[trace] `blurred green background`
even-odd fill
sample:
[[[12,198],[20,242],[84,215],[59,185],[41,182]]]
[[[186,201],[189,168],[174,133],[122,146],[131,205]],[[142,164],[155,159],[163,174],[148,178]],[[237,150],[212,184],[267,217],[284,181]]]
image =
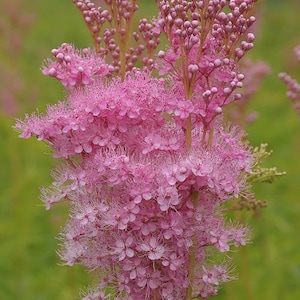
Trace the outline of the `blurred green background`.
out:
[[[63,98],[65,94],[60,84],[54,80],[43,76],[39,70],[43,60],[50,56],[51,49],[57,47],[63,42],[74,43],[78,48],[92,45],[89,35],[79,13],[70,0],[60,0],[44,1],[0,0],[0,95],[1,99],[0,126],[0,299],[7,300],[22,299],[26,300],[75,299],[79,294],[80,290],[90,283],[90,277],[81,266],[71,267],[61,266],[57,255],[58,243],[57,236],[68,215],[66,206],[59,205],[46,212],[39,199],[39,188],[51,184],[50,172],[54,161],[45,145],[34,140],[21,140],[12,128],[16,118],[23,118],[26,112],[44,111],[47,103],[54,103]],[[274,152],[265,165],[274,166],[288,174],[272,184],[260,184],[255,187],[257,197],[262,200],[268,200],[268,207],[254,214],[245,213],[242,217],[253,229],[253,241],[246,248],[233,254],[239,279],[225,285],[215,299],[271,300],[276,299],[292,300],[300,299],[300,172],[300,120],[292,108],[290,100],[286,96],[286,89],[276,75],[284,70],[300,80],[300,67],[292,50],[300,41],[300,0],[271,0],[261,1],[255,47],[248,56],[256,60],[263,60],[271,67],[272,71],[263,82],[260,90],[251,102],[250,109],[259,113],[259,118],[247,128],[250,141],[255,146],[266,142]],[[141,5],[154,13],[152,1],[141,0]]]

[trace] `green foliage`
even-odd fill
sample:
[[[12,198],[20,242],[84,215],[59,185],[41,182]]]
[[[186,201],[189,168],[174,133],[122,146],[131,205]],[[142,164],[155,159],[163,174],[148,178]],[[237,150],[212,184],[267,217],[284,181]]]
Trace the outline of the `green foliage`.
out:
[[[217,299],[237,300],[242,299],[249,300],[300,299],[300,242],[299,238],[300,216],[300,162],[298,155],[300,148],[300,121],[285,94],[285,87],[277,78],[278,72],[285,71],[300,78],[300,66],[296,65],[292,50],[295,45],[300,43],[299,1],[274,1],[268,0],[261,7],[261,17],[258,22],[257,41],[251,55],[255,58],[264,60],[272,67],[272,73],[264,82],[262,88],[251,104],[251,109],[259,112],[259,119],[248,128],[249,139],[253,145],[268,144],[273,153],[265,162],[263,169],[257,169],[257,174],[266,174],[266,170],[272,171],[270,179],[279,174],[271,167],[275,166],[280,170],[285,170],[287,174],[272,184],[260,183],[255,184],[255,195],[261,199],[267,199],[268,207],[254,211],[235,211],[235,217],[251,225],[253,236],[252,244],[233,254],[239,279],[224,286]],[[80,288],[90,283],[91,278],[82,267],[62,267],[56,253],[58,241],[56,237],[67,217],[67,205],[59,205],[46,212],[39,201],[39,187],[51,184],[50,172],[53,160],[46,145],[33,140],[21,140],[13,130],[14,118],[1,113],[0,120],[0,243],[0,299],[15,300],[62,300],[75,299],[79,294]],[[41,111],[45,109],[47,103],[53,103],[63,97],[61,85],[49,78],[44,78],[39,71],[43,59],[49,56],[51,49],[66,41],[74,43],[78,47],[88,46],[92,43],[78,11],[73,6],[70,0],[34,1],[28,2],[28,7],[35,16],[34,24],[23,38],[22,56],[18,59],[19,71],[26,85],[22,97],[18,98],[21,110],[17,113],[20,117],[38,107]],[[258,147],[257,152],[261,151],[262,156],[267,155],[267,150]],[[258,176],[259,181],[269,181],[262,176]],[[0,52],[0,60],[4,57]],[[36,92],[33,98],[32,91]]]
[[[277,177],[282,176],[286,174],[286,172],[279,172],[276,167],[264,167],[262,166],[262,162],[272,154],[272,151],[267,151],[267,144],[261,144],[260,147],[255,147],[253,150],[253,156],[255,160],[254,166],[253,166],[252,170],[252,174],[248,174],[247,182],[252,184],[255,182],[262,182],[273,183]]]

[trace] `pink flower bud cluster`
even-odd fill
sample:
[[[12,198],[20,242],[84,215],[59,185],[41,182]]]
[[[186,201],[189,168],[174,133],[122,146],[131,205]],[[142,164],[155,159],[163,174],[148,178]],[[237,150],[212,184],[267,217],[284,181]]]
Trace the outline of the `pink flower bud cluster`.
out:
[[[127,60],[127,72],[123,75],[112,76],[123,66],[113,62],[109,65],[89,50],[79,51],[67,44],[52,52],[56,62],[49,61],[43,72],[60,80],[70,91],[65,101],[49,107],[45,115],[30,115],[15,125],[24,139],[33,136],[50,144],[55,156],[64,160],[53,173],[54,182],[50,188],[42,190],[42,197],[47,209],[62,199],[67,199],[70,203],[71,214],[61,235],[60,257],[69,265],[80,263],[99,273],[99,285],[82,299],[106,299],[105,290],[110,291],[114,299],[178,299],[207,298],[217,294],[220,284],[231,279],[229,264],[213,264],[213,253],[218,252],[229,252],[232,246],[245,245],[249,237],[249,230],[243,226],[227,222],[221,210],[222,205],[234,197],[238,197],[248,186],[246,179],[252,167],[252,155],[243,133],[238,127],[223,126],[217,115],[222,115],[223,107],[241,96],[234,91],[242,86],[244,75],[239,72],[239,60],[250,47],[254,37],[249,33],[244,43],[241,39],[252,21],[251,17],[246,17],[254,1],[193,1],[173,0],[159,2],[160,16],[151,25],[143,18],[139,23],[139,29],[146,48],[153,52],[159,43],[159,36],[163,31],[169,39],[169,47],[159,52],[156,60],[149,57],[144,60],[144,67],[128,67],[134,56]],[[116,51],[116,62],[125,52],[121,48],[122,40],[113,41],[114,32],[124,39],[128,32],[123,33],[123,19],[129,20],[132,16],[127,14],[135,10],[135,2],[106,0],[109,9],[106,14],[102,8],[96,9],[92,1],[75,1],[85,17],[101,31],[103,21],[119,20],[120,25],[103,31],[103,35],[106,45],[111,45],[111,55]],[[156,77],[150,71],[155,65],[161,77]],[[236,55],[237,40],[243,55]],[[229,38],[234,33],[238,39]],[[133,36],[138,40],[138,33]]]
[[[142,63],[146,69],[153,70],[154,66],[152,57],[160,42],[159,36],[160,32],[155,30],[155,25],[149,22],[145,19],[141,19],[137,30],[132,33],[133,38],[131,42],[135,42],[136,46],[132,43],[129,44],[129,36],[128,36],[133,15],[138,8],[137,1],[114,1],[108,0],[102,1],[106,8],[98,7],[90,0],[73,0],[73,3],[78,7],[81,12],[93,38],[97,52],[102,56],[110,57],[112,65],[116,74],[120,74],[121,70],[121,62],[120,51],[126,51],[125,58],[126,71],[132,70],[138,62]]]
[[[281,73],[280,72],[279,77],[286,85],[288,89],[287,94],[288,97],[292,100],[294,108],[297,112],[299,115],[300,113],[300,83],[295,79],[286,73]],[[294,50],[297,58],[300,63],[300,45],[297,45]]]
[[[184,93],[196,110],[195,121],[202,122],[208,129],[215,117],[223,112],[223,107],[234,101],[239,100],[242,96],[235,90],[242,87],[244,76],[238,69],[238,62],[253,46],[254,34],[246,32],[256,19],[250,15],[254,1],[227,1],[223,0],[211,1],[196,1],[192,3],[187,1],[168,1],[157,1],[160,9],[160,17],[155,23],[166,36],[172,46],[167,52],[160,51],[158,55],[160,59],[160,74],[173,73],[173,80],[172,84],[176,90],[182,89],[181,99],[184,99]],[[225,6],[229,12],[224,11]]]
[[[91,84],[94,80],[95,77],[103,77],[112,71],[107,64],[92,51],[88,47],[80,51],[75,49],[72,45],[64,43],[59,49],[53,49],[52,54],[56,60],[52,62],[49,58],[46,62],[46,66],[44,66],[42,71],[44,75],[50,76],[55,78],[59,80],[67,89],[71,89],[78,86]]]

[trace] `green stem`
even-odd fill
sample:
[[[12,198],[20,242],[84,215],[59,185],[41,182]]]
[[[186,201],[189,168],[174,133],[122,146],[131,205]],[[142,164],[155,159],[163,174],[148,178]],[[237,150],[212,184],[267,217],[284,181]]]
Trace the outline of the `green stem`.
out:
[[[157,289],[154,289],[153,292],[153,300],[157,300],[158,298],[157,293]]]
[[[117,2],[118,1],[114,0],[112,2],[112,7],[110,11],[113,18],[114,24],[117,31],[118,41],[119,41],[120,53],[120,75],[122,80],[124,80],[126,71],[126,51],[127,53],[130,37],[132,20],[135,11],[134,8],[137,2],[137,0],[133,0],[132,3],[132,9],[130,13],[130,16],[128,20],[125,20],[125,33],[122,33],[122,23],[124,23],[122,20],[121,16],[118,15],[118,11]]]
[[[190,150],[192,145],[192,125],[191,114],[190,114],[187,119],[186,122],[186,145],[188,150]]]
[[[158,296],[157,289],[158,288],[153,289],[152,296],[153,294],[153,300],[158,300]],[[153,271],[157,270],[156,269],[156,264],[157,263],[153,262]]]

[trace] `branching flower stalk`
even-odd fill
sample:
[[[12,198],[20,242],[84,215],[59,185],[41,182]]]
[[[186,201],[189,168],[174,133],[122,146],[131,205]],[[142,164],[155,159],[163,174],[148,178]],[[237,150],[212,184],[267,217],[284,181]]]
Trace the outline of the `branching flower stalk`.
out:
[[[206,299],[217,294],[222,283],[232,279],[229,263],[217,263],[217,255],[230,251],[232,246],[244,246],[249,238],[249,229],[245,226],[227,222],[221,208],[232,200],[247,194],[250,176],[258,159],[240,127],[223,125],[223,108],[242,97],[238,90],[242,87],[245,76],[240,71],[239,61],[253,46],[254,36],[249,30],[255,19],[251,13],[256,0],[207,0],[203,1],[167,0],[155,1],[159,11],[158,16],[150,21],[144,18],[140,20],[137,31],[132,28],[134,13],[138,8],[137,1],[104,0],[99,8],[90,0],[73,0],[88,26],[96,48],[78,50],[66,43],[51,51],[54,59],[45,61],[43,73],[59,80],[69,92],[65,100],[49,108],[45,114],[27,116],[15,126],[23,138],[34,136],[39,140],[48,142],[56,157],[62,161],[52,174],[54,181],[50,188],[42,190],[42,197],[47,209],[63,199],[70,202],[70,216],[61,235],[60,255],[67,265],[79,263],[100,274],[99,283],[93,290],[88,290],[82,299],[154,299]],[[167,38],[167,46],[159,45],[162,34]]]
[[[110,12],[112,16],[114,25],[113,27],[116,28],[118,38],[119,42],[120,52],[120,65],[121,63],[120,72],[121,79],[124,80],[126,69],[126,52],[128,51],[128,47],[130,39],[129,36],[131,32],[131,25],[134,13],[137,8],[136,2],[138,1],[134,0],[133,0],[131,4],[129,9],[127,9],[127,12],[123,14],[118,11],[119,7],[117,4],[118,0],[113,0],[111,1],[112,5],[110,7]],[[125,22],[125,27],[123,23],[122,25],[123,18],[125,19],[124,24]],[[129,1],[128,4],[129,6]]]
[[[288,91],[287,90],[287,95],[292,101],[295,110],[299,115],[300,113],[300,84],[296,79],[292,78],[289,74],[283,72],[279,74],[279,78],[286,84]],[[299,45],[295,47],[294,51],[296,55],[298,62],[300,62],[300,45]]]

